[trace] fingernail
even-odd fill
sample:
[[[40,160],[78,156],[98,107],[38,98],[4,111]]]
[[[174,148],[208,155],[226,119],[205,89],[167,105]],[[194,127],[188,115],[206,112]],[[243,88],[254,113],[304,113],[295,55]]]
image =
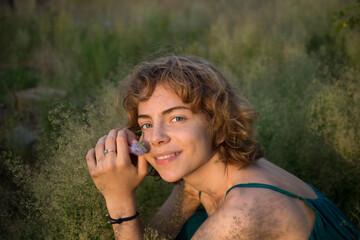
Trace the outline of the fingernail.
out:
[[[105,135],[102,137],[106,137],[105,138],[109,135]]]

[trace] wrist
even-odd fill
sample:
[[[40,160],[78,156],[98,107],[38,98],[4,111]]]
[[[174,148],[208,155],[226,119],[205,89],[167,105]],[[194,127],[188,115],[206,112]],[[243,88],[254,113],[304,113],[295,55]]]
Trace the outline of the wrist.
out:
[[[136,205],[135,196],[130,196],[126,198],[110,199],[106,199],[106,204],[108,211],[109,215],[113,218],[121,218],[125,217],[132,216],[136,213]]]
[[[107,216],[108,216],[110,221],[107,222],[110,224],[121,224],[121,223],[133,220],[139,216],[139,212],[137,212],[132,216],[131,216],[123,218],[118,218],[116,219],[112,218],[108,213]]]

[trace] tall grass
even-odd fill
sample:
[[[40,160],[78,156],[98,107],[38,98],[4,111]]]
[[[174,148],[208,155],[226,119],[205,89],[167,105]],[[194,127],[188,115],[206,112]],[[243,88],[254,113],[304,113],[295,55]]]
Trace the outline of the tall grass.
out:
[[[49,86],[67,90],[67,97],[58,102],[47,105],[39,113],[43,119],[35,129],[41,136],[33,148],[33,161],[24,161],[24,154],[16,152],[6,139],[1,138],[4,162],[0,165],[6,184],[1,185],[7,200],[2,203],[1,237],[23,238],[110,239],[113,231],[106,223],[106,207],[103,199],[94,186],[86,168],[85,157],[87,150],[95,145],[97,139],[113,128],[121,127],[125,122],[124,118],[115,113],[113,102],[120,82],[138,62],[167,54],[196,55],[209,59],[222,69],[231,80],[241,94],[245,95],[262,115],[257,123],[259,139],[269,160],[277,164],[317,187],[332,200],[360,227],[360,161],[359,141],[360,131],[360,95],[358,89],[360,85],[360,33],[355,30],[334,31],[335,26],[332,22],[332,13],[354,3],[335,0],[309,1],[131,1],[67,1],[63,0],[40,5],[33,1],[16,1],[15,10],[1,8],[0,43],[7,46],[1,54],[0,65],[1,86],[0,101],[10,108],[1,127],[4,131],[23,121],[24,117],[14,110],[11,92],[34,86]],[[171,185],[148,177],[137,191],[137,204],[145,223],[170,191]]]

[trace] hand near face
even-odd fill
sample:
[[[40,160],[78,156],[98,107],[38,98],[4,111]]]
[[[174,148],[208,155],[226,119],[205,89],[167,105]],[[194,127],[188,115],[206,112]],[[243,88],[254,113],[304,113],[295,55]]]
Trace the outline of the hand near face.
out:
[[[108,135],[100,138],[97,143],[94,149],[90,149],[86,157],[87,161],[87,165],[91,176],[96,186],[106,199],[107,204],[112,203],[125,202],[135,198],[135,191],[147,174],[148,170],[147,166],[147,162],[143,156],[138,157],[137,163],[132,163],[129,151],[129,147],[132,143],[137,141],[136,135],[127,129],[117,130],[115,129],[110,131]]]

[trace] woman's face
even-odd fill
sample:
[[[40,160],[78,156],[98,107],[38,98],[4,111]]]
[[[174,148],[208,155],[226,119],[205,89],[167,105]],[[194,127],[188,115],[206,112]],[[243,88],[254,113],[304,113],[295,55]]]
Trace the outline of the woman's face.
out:
[[[144,133],[144,140],[148,142],[151,147],[150,152],[145,155],[146,160],[153,166],[164,180],[170,182],[174,182],[191,175],[195,174],[198,169],[216,155],[212,148],[212,143],[209,132],[209,124],[205,117],[202,113],[192,113],[190,104],[184,104],[180,98],[173,92],[159,85],[155,89],[151,97],[146,101],[140,102],[138,108],[138,123]]]

